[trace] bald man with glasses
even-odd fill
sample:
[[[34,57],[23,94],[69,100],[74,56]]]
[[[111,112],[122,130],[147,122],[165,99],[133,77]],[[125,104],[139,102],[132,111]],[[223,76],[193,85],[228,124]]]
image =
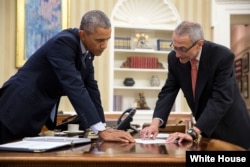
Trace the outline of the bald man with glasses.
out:
[[[196,141],[200,135],[206,137],[223,140],[240,146],[246,149],[250,149],[250,117],[245,103],[240,93],[235,76],[234,69],[234,54],[227,48],[221,45],[205,40],[203,34],[201,25],[197,23],[188,21],[184,21],[178,25],[173,34],[172,38],[172,42],[170,46],[172,50],[168,57],[168,76],[164,86],[158,96],[158,98],[154,112],[152,121],[149,127],[144,128],[140,133],[141,138],[148,138],[152,136],[155,138],[158,133],[158,127],[165,127],[169,115],[178,93],[180,89],[182,90],[186,99],[187,103],[190,108],[195,119],[195,125],[185,133],[176,132],[171,134],[167,139],[167,142],[176,142],[180,143],[184,141]],[[197,72],[196,79],[193,80],[197,83],[193,89],[192,88],[193,77],[192,79],[193,67]],[[191,68],[191,62],[195,62],[193,66]]]

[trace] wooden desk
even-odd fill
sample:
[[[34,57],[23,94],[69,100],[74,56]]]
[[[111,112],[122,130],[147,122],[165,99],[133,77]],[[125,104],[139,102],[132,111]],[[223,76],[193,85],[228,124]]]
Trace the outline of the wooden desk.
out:
[[[212,139],[202,139],[198,144],[192,143],[186,143],[181,147],[175,144],[151,144],[147,145],[131,143],[103,142],[97,140],[90,144],[80,145],[73,147],[68,147],[49,152],[39,153],[31,153],[9,152],[0,152],[0,166],[3,167],[79,167],[83,166],[94,167],[129,167],[159,167],[163,166],[180,167],[185,166],[186,157],[185,159],[186,150],[244,150],[244,149],[229,143],[218,140]]]

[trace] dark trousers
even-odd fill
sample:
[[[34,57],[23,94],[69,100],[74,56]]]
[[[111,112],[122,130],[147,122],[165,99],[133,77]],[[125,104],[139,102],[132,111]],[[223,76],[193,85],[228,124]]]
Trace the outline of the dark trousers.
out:
[[[2,144],[7,143],[12,141],[17,140],[20,138],[12,134],[6,126],[1,122],[0,123],[0,144]]]

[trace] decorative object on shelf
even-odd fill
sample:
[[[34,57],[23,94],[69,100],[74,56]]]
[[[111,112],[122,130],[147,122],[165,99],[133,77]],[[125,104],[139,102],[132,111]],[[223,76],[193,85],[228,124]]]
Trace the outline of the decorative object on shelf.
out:
[[[157,50],[162,51],[170,51],[171,50],[170,46],[171,42],[171,39],[157,39]]]
[[[130,68],[131,60],[131,58],[129,57],[127,57],[126,61],[124,61],[120,67],[123,68]]]
[[[151,86],[160,86],[160,80],[158,76],[157,75],[153,75],[151,78],[150,82]]]
[[[132,86],[136,83],[135,82],[133,78],[125,78],[123,82],[124,85],[127,86]]]
[[[152,49],[152,47],[150,43],[150,39],[148,34],[144,33],[137,33],[135,34],[135,38],[134,40],[136,44],[136,48],[143,49]]]
[[[165,69],[162,63],[158,62],[157,63],[157,68],[160,69]]]
[[[136,99],[136,105],[137,103],[136,108],[137,109],[142,109],[147,110],[151,109],[149,108],[145,99],[145,96],[143,92],[139,92],[139,97],[140,98]]]

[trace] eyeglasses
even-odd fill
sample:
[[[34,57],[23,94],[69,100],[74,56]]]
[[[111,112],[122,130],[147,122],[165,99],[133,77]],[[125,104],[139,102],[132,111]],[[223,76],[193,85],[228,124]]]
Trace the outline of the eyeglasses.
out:
[[[170,47],[172,50],[177,51],[182,53],[186,53],[190,50],[197,44],[199,40],[195,41],[189,48],[179,47],[175,47],[173,44],[173,42],[171,42]]]

